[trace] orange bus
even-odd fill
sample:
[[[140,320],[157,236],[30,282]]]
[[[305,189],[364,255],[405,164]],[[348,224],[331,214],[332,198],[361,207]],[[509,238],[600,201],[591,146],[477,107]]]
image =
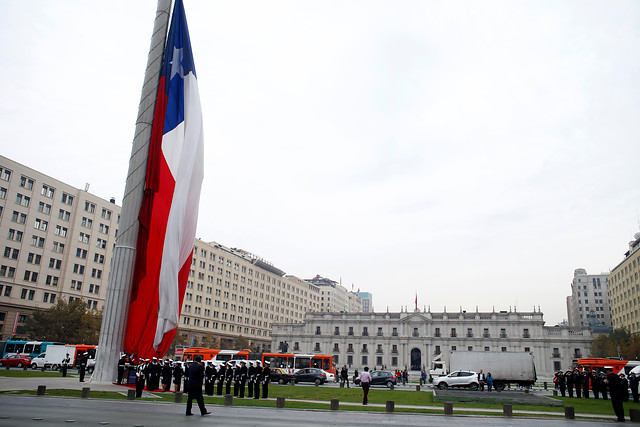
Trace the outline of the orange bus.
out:
[[[605,367],[610,366],[613,368],[613,372],[617,374],[621,373],[626,374],[636,366],[640,365],[640,362],[636,361],[619,360],[615,359],[601,358],[582,358],[573,360],[573,367],[577,367],[581,370],[585,368],[598,372],[605,372]]]
[[[259,357],[249,357],[251,354],[260,355],[260,353],[251,353],[250,350],[225,350],[196,347],[192,347],[184,350],[183,357],[184,360],[193,360],[196,355],[202,356],[203,360],[223,361],[238,360],[259,360]]]

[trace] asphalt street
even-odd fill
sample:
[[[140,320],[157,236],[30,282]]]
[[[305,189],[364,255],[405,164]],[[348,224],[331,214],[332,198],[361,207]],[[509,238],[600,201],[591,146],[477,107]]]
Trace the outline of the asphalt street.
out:
[[[545,426],[591,426],[609,424],[600,420],[592,421],[567,420],[514,418],[479,416],[455,416],[412,414],[393,414],[341,411],[300,410],[286,409],[210,406],[207,410],[214,411],[211,415],[205,417],[198,415],[197,406],[194,417],[185,417],[185,404],[178,404],[132,401],[118,401],[99,399],[80,399],[53,397],[21,396],[2,395],[0,399],[0,425],[21,427],[28,426],[98,426],[102,425],[117,426],[211,426],[215,425],[268,427],[273,426],[358,426],[381,425],[406,426],[467,426],[471,423],[482,426],[510,426],[537,427],[543,422]]]

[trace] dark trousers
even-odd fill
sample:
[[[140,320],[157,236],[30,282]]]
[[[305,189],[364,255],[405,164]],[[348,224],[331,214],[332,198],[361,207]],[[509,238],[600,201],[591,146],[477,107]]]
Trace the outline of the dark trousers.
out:
[[[624,414],[623,401],[621,396],[617,395],[612,395],[611,398],[612,406],[615,414],[618,420],[624,420]]]
[[[347,377],[343,377],[341,378],[341,382],[343,383],[347,382],[346,383],[347,388],[349,388],[349,384],[348,375]]]
[[[589,384],[587,383],[588,384],[583,384],[583,397],[586,399],[590,398],[589,397]]]
[[[363,382],[362,384],[361,382],[363,393],[363,404],[368,404],[368,395],[370,384],[367,382]]]
[[[174,379],[174,383],[176,390],[176,392],[179,392],[181,389],[181,382],[182,382],[181,380],[177,380],[177,383]]]
[[[254,394],[253,398],[255,399],[259,399],[260,397],[260,381],[256,380],[254,384],[254,389],[253,394]]]
[[[566,386],[564,385],[560,385],[560,392],[562,397],[565,397],[566,393]]]
[[[118,367],[117,374],[117,384],[121,384],[124,372],[124,367]]]
[[[631,391],[634,403],[639,403],[639,398],[638,389],[636,388],[632,388]]]
[[[241,380],[239,384],[239,396],[240,398],[244,398],[245,394],[245,381],[243,380]]]
[[[268,398],[268,381],[266,381],[263,383],[262,390],[262,398]]]
[[[603,385],[600,391],[602,395],[602,399],[604,400],[608,400],[607,393],[607,386],[605,385]]]
[[[247,396],[248,398],[252,398],[253,396],[253,389],[254,389],[253,385],[253,381],[249,381],[248,383],[247,392]]]
[[[67,369],[68,369],[66,365],[66,364],[62,366],[62,377],[66,377],[67,375]]]
[[[592,389],[594,397],[594,399],[599,399],[599,387],[597,386],[594,387],[592,384]]]
[[[204,384],[205,390],[205,394],[211,396],[213,395],[214,384],[213,386],[214,381],[212,380],[205,380],[205,386]]]
[[[79,376],[80,374],[79,380],[80,382],[84,382],[85,372],[86,369],[85,366],[80,366],[79,371]]]
[[[223,381],[221,380],[219,380],[217,386],[217,395],[222,395],[223,383]]]
[[[573,385],[569,385],[568,388],[568,394],[570,398],[573,398]]]
[[[136,382],[136,398],[140,398],[142,397],[142,393],[145,385],[145,380],[143,379],[138,378]]]
[[[200,410],[201,414],[205,414],[207,412],[205,407],[201,388],[190,388],[188,393],[188,397],[186,409],[186,414],[191,414],[192,406],[192,399],[196,399],[198,405]]]
[[[575,386],[575,390],[576,396],[577,398],[581,398],[581,394],[582,386],[581,384],[576,384]]]
[[[235,380],[237,381],[234,381],[234,391],[233,395],[236,397],[239,396],[240,381],[239,380]]]
[[[226,382],[226,386],[225,393],[227,394],[231,394],[231,380],[227,380]]]

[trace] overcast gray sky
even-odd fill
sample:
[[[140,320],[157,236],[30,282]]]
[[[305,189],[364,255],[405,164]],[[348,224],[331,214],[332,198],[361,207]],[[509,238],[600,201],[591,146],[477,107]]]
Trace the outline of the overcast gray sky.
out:
[[[198,237],[251,251],[291,274],[306,279],[318,274],[372,293],[376,311],[399,311],[401,306],[430,305],[432,311],[485,310],[528,310],[540,306],[549,325],[566,318],[565,300],[575,268],[586,268],[589,273],[608,271],[621,261],[634,232],[639,231],[640,2],[624,1],[235,1],[185,0],[204,115],[205,139],[205,178],[202,191]],[[0,1],[0,94],[0,138],[4,155],[82,189],[89,182],[92,193],[121,202],[156,5],[156,1]]]

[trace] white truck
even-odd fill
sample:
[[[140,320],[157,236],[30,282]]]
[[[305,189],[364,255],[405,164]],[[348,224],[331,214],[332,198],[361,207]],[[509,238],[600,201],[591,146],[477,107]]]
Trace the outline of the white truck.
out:
[[[481,369],[485,375],[491,372],[494,388],[499,391],[503,390],[507,384],[514,384],[525,387],[532,386],[537,379],[533,355],[528,352],[474,352],[454,351],[449,354],[449,363],[450,371],[472,371],[478,373]],[[447,364],[439,354],[432,362],[432,368],[429,372],[430,378],[447,375]]]
[[[31,368],[34,369],[50,368],[57,371],[61,366],[68,353],[70,360],[69,369],[73,366],[75,354],[75,346],[69,345],[49,345],[44,353],[41,354],[31,360]]]

